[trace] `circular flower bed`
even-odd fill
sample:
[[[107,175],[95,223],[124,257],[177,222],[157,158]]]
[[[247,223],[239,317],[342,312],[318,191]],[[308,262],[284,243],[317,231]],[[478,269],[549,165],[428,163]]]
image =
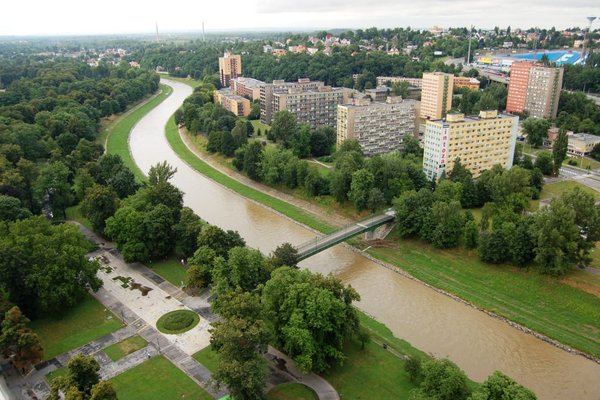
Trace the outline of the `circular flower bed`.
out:
[[[161,316],[157,322],[157,329],[162,332],[168,334],[177,334],[185,332],[193,328],[199,323],[200,319],[198,314],[189,310],[176,310]]]

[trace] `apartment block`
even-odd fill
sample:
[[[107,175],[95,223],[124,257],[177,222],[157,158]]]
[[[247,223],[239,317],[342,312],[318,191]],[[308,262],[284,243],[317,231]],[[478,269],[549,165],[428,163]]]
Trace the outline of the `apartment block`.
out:
[[[535,62],[526,61],[512,63],[508,92],[506,111],[509,112],[519,113],[528,112],[530,116],[541,118],[556,118],[564,71],[564,68],[546,67]]]
[[[243,77],[238,77],[230,80],[230,85],[233,93],[247,98],[253,101],[256,100],[260,100],[260,87],[265,84],[264,82],[256,79]]]
[[[318,90],[318,88],[323,87],[324,83],[320,81],[312,81],[309,79],[304,78],[299,80],[296,82],[286,82],[282,80],[275,80],[271,83],[266,83],[260,86],[261,121],[266,124],[271,124],[273,115],[275,111],[273,111],[273,97],[274,93],[286,93],[290,91],[299,91]]]
[[[222,106],[222,107],[240,117],[247,117],[250,113],[251,109],[251,105],[249,100],[243,97],[233,93],[229,88],[214,91],[214,103]]]
[[[456,88],[467,88],[471,90],[479,90],[480,86],[480,82],[477,78],[467,77],[462,76],[460,77],[454,77],[453,80],[453,87]]]
[[[438,180],[444,173],[448,173],[452,170],[456,158],[460,158],[461,164],[471,171],[474,177],[478,177],[483,171],[491,169],[494,165],[499,164],[508,169],[512,167],[518,129],[518,116],[507,114],[499,114],[496,110],[491,111],[481,111],[479,115],[466,117],[462,114],[449,114],[443,119],[427,121],[425,126],[423,169],[428,178]]]
[[[302,91],[295,89],[289,89],[288,92],[273,94],[272,110],[273,114],[279,111],[286,110],[294,114],[298,123],[303,123],[308,124],[313,128],[324,126],[329,126],[336,127],[337,121],[337,106],[348,102],[350,95],[355,92],[353,89],[343,88],[333,88],[329,86],[321,86],[313,90]]]
[[[370,97],[373,101],[381,102],[385,102],[387,97],[391,92],[391,88],[386,86],[378,86],[378,87],[371,89],[365,89],[365,94]]]
[[[418,88],[422,88],[422,79],[420,78],[397,77],[380,76],[376,78],[377,86],[391,85],[398,82],[408,82],[409,85]]]
[[[223,87],[229,87],[231,79],[239,77],[242,75],[242,70],[241,55],[234,55],[228,52],[225,52],[223,57],[219,57],[219,64],[220,82]]]
[[[418,113],[419,101],[402,99],[398,96],[388,96],[385,102],[375,102],[366,96],[361,98],[353,99],[351,103],[337,106],[337,145],[348,139],[356,139],[360,145],[365,155],[370,156],[392,152],[402,148],[404,138],[408,135],[418,136],[419,112]]]
[[[433,73],[424,73],[422,83],[421,104],[420,117],[426,119],[439,119],[445,116],[452,106],[453,87],[454,75],[437,72]]]

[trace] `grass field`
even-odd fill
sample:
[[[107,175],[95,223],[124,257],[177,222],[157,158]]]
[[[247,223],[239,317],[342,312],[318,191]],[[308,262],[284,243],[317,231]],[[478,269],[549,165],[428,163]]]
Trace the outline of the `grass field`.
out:
[[[90,221],[85,217],[81,213],[79,205],[75,206],[69,207],[65,210],[67,220],[72,220],[80,223],[87,228],[92,231],[94,231],[93,227]]]
[[[156,262],[151,262],[146,265],[163,278],[178,287],[181,287],[183,281],[185,283],[186,272],[185,268],[181,264],[177,257],[173,256],[165,260]]]
[[[112,361],[116,361],[130,354],[147,346],[147,341],[140,336],[136,335],[114,344],[108,347],[103,350],[108,356]]]
[[[46,374],[45,378],[48,383],[51,383],[53,379],[63,376],[64,376],[68,373],[68,369],[65,365],[64,367],[59,368]]]
[[[213,351],[211,346],[208,346],[203,349],[199,351],[191,356],[203,365],[210,371],[213,373],[216,372],[218,365],[218,354],[214,351]]]
[[[318,400],[318,398],[314,391],[306,386],[298,383],[285,383],[277,386],[267,393],[267,397],[266,395],[267,400]]]
[[[106,134],[106,140],[105,147],[108,154],[117,154],[122,158],[125,165],[132,170],[139,182],[143,182],[146,178],[142,171],[138,168],[133,159],[129,150],[128,140],[130,132],[136,123],[145,115],[169,96],[172,91],[171,87],[164,85],[160,85],[161,89],[159,94],[143,105],[118,118],[112,123],[105,128]]]
[[[554,278],[541,275],[533,270],[527,270],[505,265],[489,265],[479,261],[476,253],[463,250],[441,250],[421,241],[413,240],[395,240],[393,248],[368,249],[370,255],[399,267],[425,282],[455,294],[462,298],[571,346],[596,356],[600,357],[600,298]]]
[[[262,137],[266,139],[265,135],[267,131],[271,130],[271,126],[268,125],[263,123],[259,120],[250,120],[255,132],[255,134],[258,129],[260,129],[262,133]],[[244,121],[248,121],[247,118],[240,118],[240,120]]]
[[[585,185],[575,181],[568,180],[551,183],[544,186],[540,195],[540,199],[547,199],[555,197],[559,197],[563,193],[576,187],[578,187],[584,192],[592,194],[596,199],[596,200],[600,200],[600,192],[597,191]]]
[[[80,304],[70,310],[62,317],[43,318],[32,321],[31,327],[40,338],[44,351],[44,360],[47,360],[92,341],[117,330],[123,326],[121,322],[116,317],[94,298],[90,295],[86,295]]]
[[[326,233],[333,232],[335,229],[317,218],[304,212],[300,209],[288,203],[249,187],[235,180],[216,170],[196,157],[185,145],[179,135],[173,117],[171,117],[166,126],[166,135],[169,142],[174,151],[189,165],[200,173],[217,182],[250,199],[266,205],[279,212],[316,230]]]
[[[195,382],[162,356],[158,356],[151,359],[138,366],[123,373],[117,376],[111,380],[117,393],[119,400],[145,400],[149,399],[172,400],[208,400],[213,398],[199,386]]]

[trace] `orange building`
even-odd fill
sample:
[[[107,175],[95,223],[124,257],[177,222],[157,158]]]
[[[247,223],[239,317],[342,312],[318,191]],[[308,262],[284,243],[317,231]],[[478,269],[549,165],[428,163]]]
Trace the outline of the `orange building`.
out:
[[[480,86],[480,81],[476,78],[460,76],[461,77],[454,77],[453,82],[454,88],[467,88],[473,90],[479,90]]]
[[[527,94],[527,89],[530,70],[535,64],[534,62],[525,61],[523,62],[517,62],[513,63],[511,68],[506,109],[507,112],[524,113]]]

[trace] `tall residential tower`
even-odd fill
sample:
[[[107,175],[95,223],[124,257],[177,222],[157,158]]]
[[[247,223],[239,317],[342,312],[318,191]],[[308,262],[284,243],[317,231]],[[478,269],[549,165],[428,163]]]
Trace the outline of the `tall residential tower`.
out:
[[[420,114],[421,118],[430,119],[439,119],[445,116],[452,106],[453,86],[454,75],[438,72],[432,73],[424,73],[422,81],[421,107]]]
[[[512,63],[508,92],[506,111],[509,112],[519,113],[528,112],[530,116],[541,118],[556,118],[564,71],[563,68],[552,67],[548,67],[529,61]]]
[[[242,70],[241,55],[234,55],[228,52],[225,52],[223,57],[219,57],[219,63],[220,81],[222,86],[226,87],[230,85],[230,80],[238,77],[242,75]]]

